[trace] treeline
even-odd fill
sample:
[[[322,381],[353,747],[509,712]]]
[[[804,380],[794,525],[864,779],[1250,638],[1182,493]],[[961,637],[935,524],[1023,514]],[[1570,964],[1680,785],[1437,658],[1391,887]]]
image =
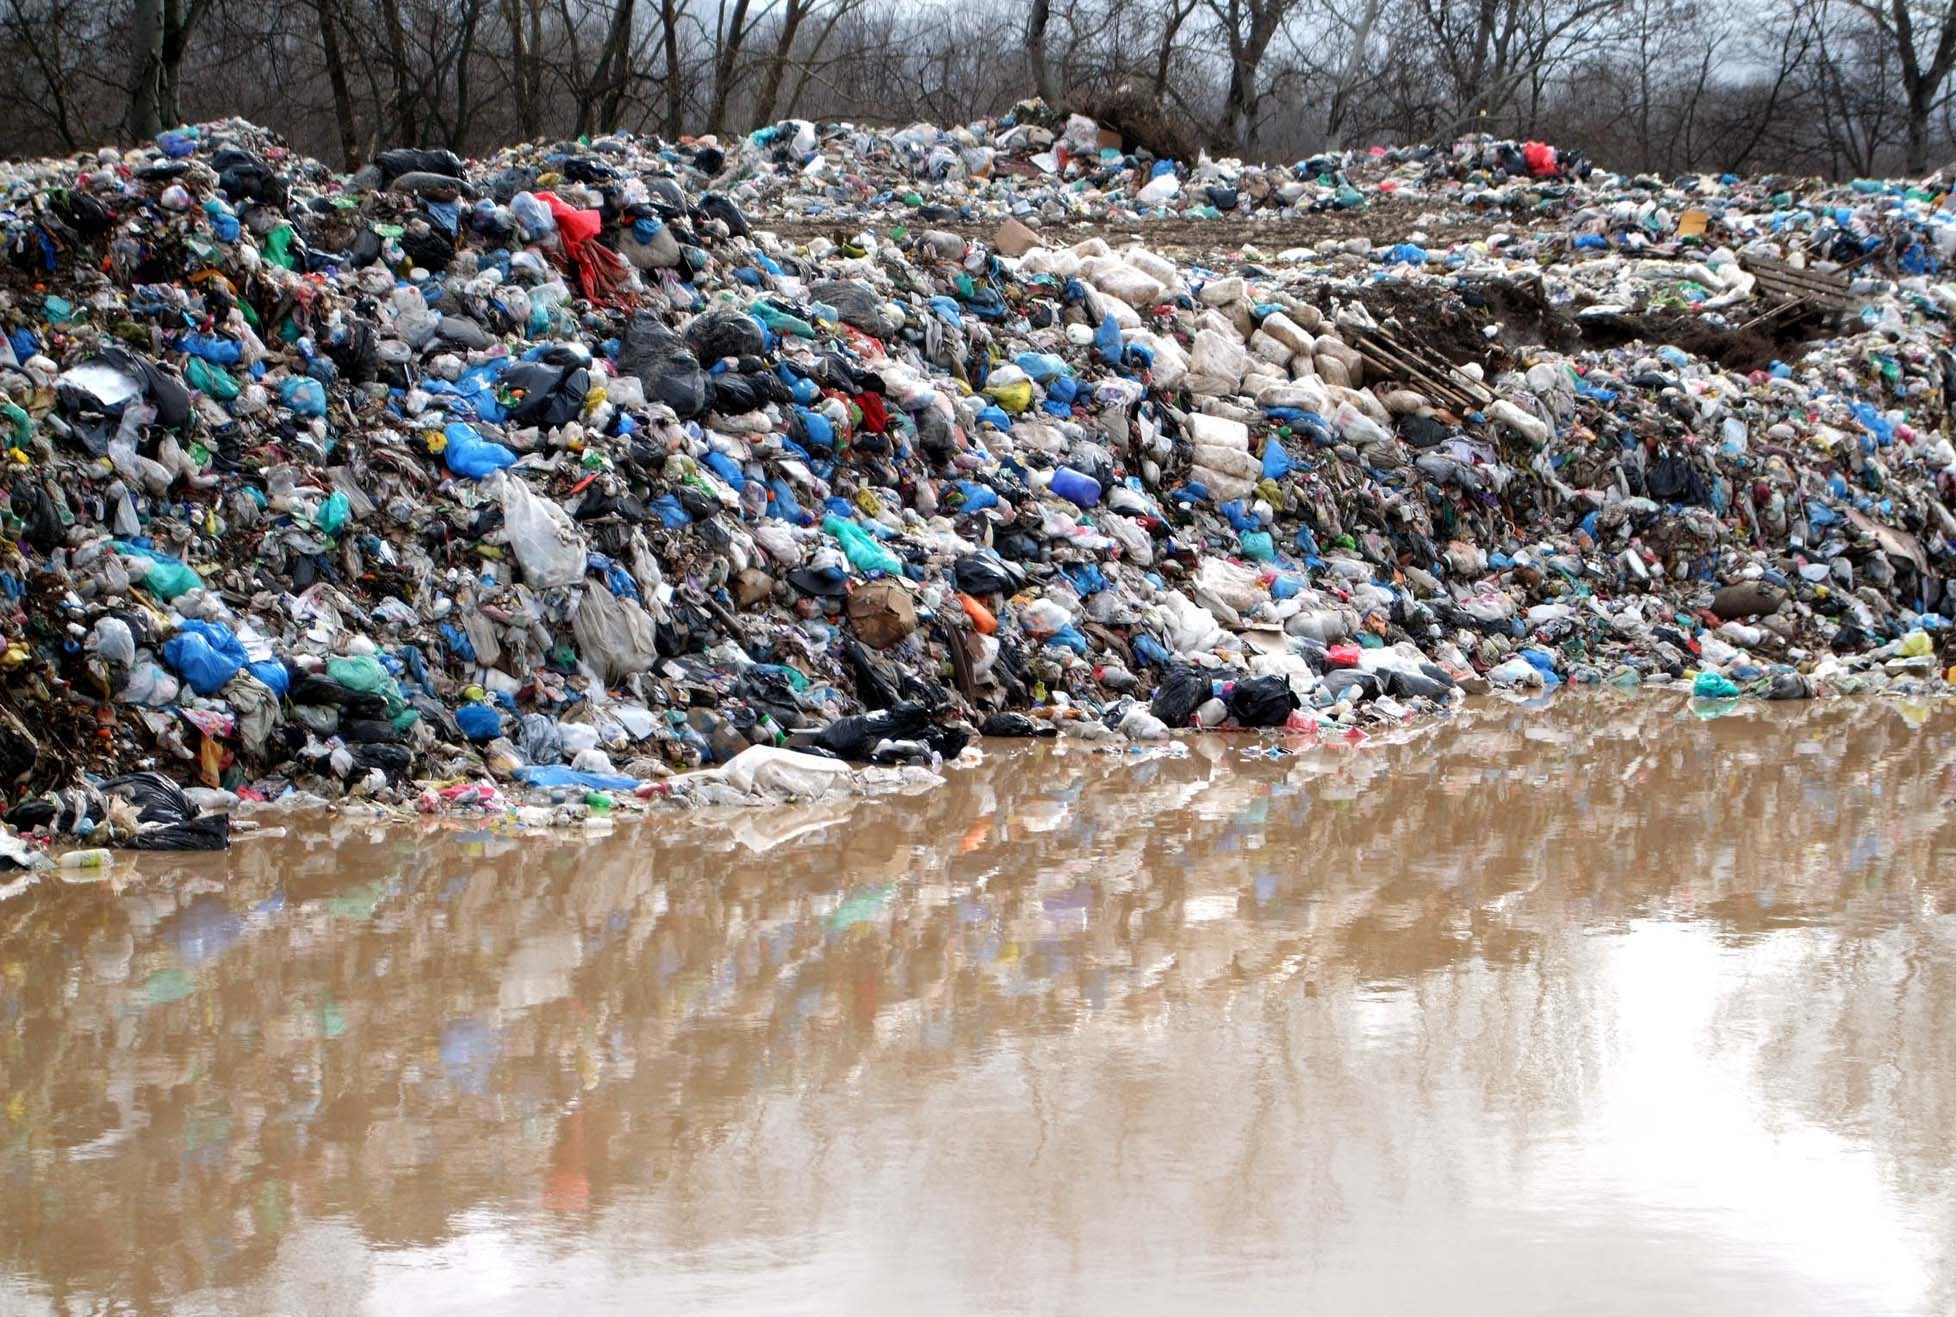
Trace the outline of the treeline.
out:
[[[1131,138],[1162,148],[1289,161],[1329,148],[1447,139],[1475,130],[1554,141],[1618,169],[1852,175],[1928,171],[1952,151],[1956,0],[1742,0],[1729,6],[1677,0],[1034,0],[920,3],[897,0],[0,0],[0,150],[9,155],[57,153],[146,137],[177,123],[239,114],[277,130],[301,150],[351,166],[383,146],[416,143],[472,153],[508,142],[619,129],[666,134],[739,131],[787,117],[954,123],[1001,111],[1029,95],[1117,122]]]

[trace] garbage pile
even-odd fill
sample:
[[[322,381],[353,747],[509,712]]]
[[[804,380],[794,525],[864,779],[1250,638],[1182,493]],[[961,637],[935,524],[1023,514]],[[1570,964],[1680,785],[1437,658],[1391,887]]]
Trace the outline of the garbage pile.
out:
[[[175,130],[140,148],[0,166],[0,423],[7,467],[0,768],[15,827],[136,842],[128,775],[157,773],[213,793],[170,828],[236,802],[355,797],[399,807],[483,809],[542,793],[573,811],[618,792],[638,799],[674,769],[734,765],[751,746],[859,764],[941,766],[978,734],[1151,740],[1188,727],[1346,728],[1442,710],[1472,691],[1687,680],[1705,698],[1944,687],[1956,498],[1946,260],[1956,231],[1936,189],[1880,184],[1796,197],[1732,179],[1656,187],[1564,162],[1501,183],[1486,171],[1488,143],[1368,157],[1409,187],[1547,189],[1529,223],[1444,245],[1350,239],[1194,265],[1100,237],[1051,246],[1007,205],[988,239],[912,223],[879,233],[868,205],[834,236],[781,237],[770,227],[781,152],[863,175],[887,168],[885,140],[784,123],[731,146],[624,138],[510,149],[484,162],[403,148],[343,177],[236,120]],[[1585,335],[1596,315],[1646,311],[1690,285],[1691,343],[1728,339],[1763,308],[1752,256],[1837,268],[1853,249],[1862,314],[1747,370],[1675,343]],[[798,759],[749,760],[729,789],[822,775]],[[895,135],[908,170],[942,156],[943,135]],[[1130,194],[1081,176],[1071,194],[1117,212]],[[1242,177],[1202,160],[1153,177]],[[1019,136],[1036,155],[1082,135]]]

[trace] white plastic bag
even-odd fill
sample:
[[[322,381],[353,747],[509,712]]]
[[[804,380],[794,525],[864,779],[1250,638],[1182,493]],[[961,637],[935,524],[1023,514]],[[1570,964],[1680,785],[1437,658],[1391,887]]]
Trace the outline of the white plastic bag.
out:
[[[553,501],[533,494],[523,480],[503,474],[500,495],[505,521],[505,535],[515,553],[527,583],[536,590],[574,584],[582,578],[588,557],[584,538],[569,514]]]

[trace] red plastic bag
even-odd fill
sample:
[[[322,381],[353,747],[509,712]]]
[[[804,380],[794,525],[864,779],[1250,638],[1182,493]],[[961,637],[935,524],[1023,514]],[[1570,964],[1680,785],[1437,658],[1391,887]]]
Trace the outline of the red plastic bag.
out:
[[[584,295],[592,302],[616,306],[625,301],[630,272],[629,266],[619,254],[597,240],[603,221],[599,211],[574,209],[550,191],[535,194],[551,211],[556,221],[563,249]]]
[[[1531,141],[1524,144],[1522,149],[1524,158],[1531,175],[1538,178],[1555,176],[1559,171],[1559,164],[1556,150],[1553,146],[1537,141]]]

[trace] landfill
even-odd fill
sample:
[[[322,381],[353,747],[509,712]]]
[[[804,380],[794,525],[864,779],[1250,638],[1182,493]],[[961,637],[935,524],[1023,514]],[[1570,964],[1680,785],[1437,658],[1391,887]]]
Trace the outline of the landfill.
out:
[[[996,121],[891,130],[789,120],[735,140],[613,137],[512,147],[484,160],[402,147],[342,176],[241,120],[177,128],[142,146],[0,165],[0,429],[6,445],[0,752],[9,830],[0,865],[46,863],[43,846],[218,848],[265,810],[320,801],[597,826],[614,810],[923,789],[982,736],[1066,736],[1116,746],[1215,728],[1340,735],[1444,712],[1471,696],[1578,684],[1669,685],[1698,704],[1870,693],[1941,697],[1951,688],[1956,486],[1949,181],[1625,177],[1531,141],[1352,151],[1278,167],[1156,155],[1098,124],[1029,104]]]

